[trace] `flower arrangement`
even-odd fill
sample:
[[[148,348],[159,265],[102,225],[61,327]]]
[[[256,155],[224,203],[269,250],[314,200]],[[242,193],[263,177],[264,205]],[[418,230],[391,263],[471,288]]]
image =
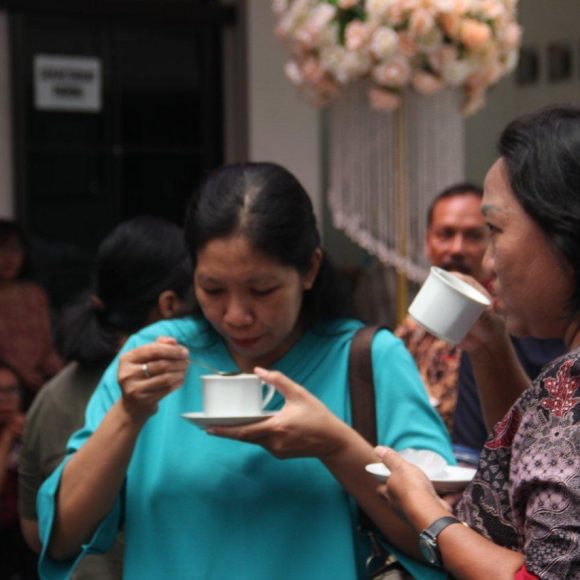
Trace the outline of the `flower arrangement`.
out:
[[[409,87],[422,94],[430,95],[446,87],[462,87],[465,96],[463,111],[466,115],[475,112],[485,104],[487,88],[516,67],[521,39],[521,29],[516,20],[517,0],[273,0],[273,9],[277,15],[276,35],[290,47],[291,57],[284,68],[289,79],[303,91],[309,100],[318,105],[328,104],[338,95],[343,87],[360,79],[370,79],[368,94],[370,103],[374,109],[392,111],[400,105],[403,91]]]

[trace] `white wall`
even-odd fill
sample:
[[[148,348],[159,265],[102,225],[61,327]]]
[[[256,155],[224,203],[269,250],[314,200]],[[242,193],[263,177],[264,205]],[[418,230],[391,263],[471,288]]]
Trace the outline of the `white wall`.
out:
[[[4,11],[0,11],[0,217],[14,217],[14,209],[12,140],[11,123],[9,47],[7,15]]]
[[[284,74],[284,66],[287,54],[285,48],[274,35],[275,19],[271,9],[271,2],[264,0],[247,0],[247,46],[248,64],[247,73],[248,95],[248,157],[255,161],[274,161],[284,166],[296,175],[311,195],[319,223],[322,218],[322,168],[320,136],[321,132],[320,113],[301,98]]]
[[[466,121],[466,174],[469,179],[481,183],[486,172],[497,156],[495,146],[501,131],[510,120],[523,113],[532,111],[542,106],[553,103],[571,103],[580,104],[580,29],[577,24],[580,20],[580,2],[576,0],[522,0],[519,4],[519,21],[524,29],[522,45],[537,48],[540,56],[540,75],[538,84],[517,86],[514,74],[502,81],[489,92],[488,106]],[[559,83],[549,83],[547,76],[547,46],[553,41],[564,41],[569,43],[573,54],[571,80]]]

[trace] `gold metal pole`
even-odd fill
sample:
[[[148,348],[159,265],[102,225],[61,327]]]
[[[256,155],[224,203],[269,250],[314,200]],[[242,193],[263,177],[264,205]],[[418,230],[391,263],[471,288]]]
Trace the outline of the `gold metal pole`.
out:
[[[404,103],[402,103],[396,111],[396,141],[397,177],[395,196],[395,205],[397,214],[396,218],[398,227],[399,247],[400,256],[406,257],[408,252],[407,211],[407,204],[406,191],[407,187],[406,172],[406,147],[405,140]],[[399,323],[407,316],[408,300],[408,280],[407,275],[403,272],[397,269],[396,278],[396,307],[397,323]]]

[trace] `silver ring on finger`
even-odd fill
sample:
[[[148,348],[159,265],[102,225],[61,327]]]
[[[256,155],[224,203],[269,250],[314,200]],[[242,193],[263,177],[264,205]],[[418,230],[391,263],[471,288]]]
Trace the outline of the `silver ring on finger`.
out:
[[[150,371],[147,363],[143,363],[141,367],[143,374],[144,375],[146,379],[148,379],[152,377],[152,375]]]

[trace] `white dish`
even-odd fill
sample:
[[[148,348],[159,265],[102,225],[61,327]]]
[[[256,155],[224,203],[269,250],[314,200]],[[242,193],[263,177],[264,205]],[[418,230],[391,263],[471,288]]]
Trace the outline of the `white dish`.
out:
[[[476,469],[454,466],[447,466],[443,474],[437,475],[430,479],[435,489],[440,492],[449,492],[462,490],[474,477]],[[365,466],[366,471],[370,473],[382,482],[386,481],[390,475],[390,470],[382,463],[373,463]]]
[[[243,416],[230,416],[224,417],[212,416],[208,416],[203,412],[195,412],[185,413],[180,415],[185,419],[203,429],[204,429],[210,426],[227,426],[248,424],[263,420],[273,416],[280,411],[265,411],[257,415]]]

